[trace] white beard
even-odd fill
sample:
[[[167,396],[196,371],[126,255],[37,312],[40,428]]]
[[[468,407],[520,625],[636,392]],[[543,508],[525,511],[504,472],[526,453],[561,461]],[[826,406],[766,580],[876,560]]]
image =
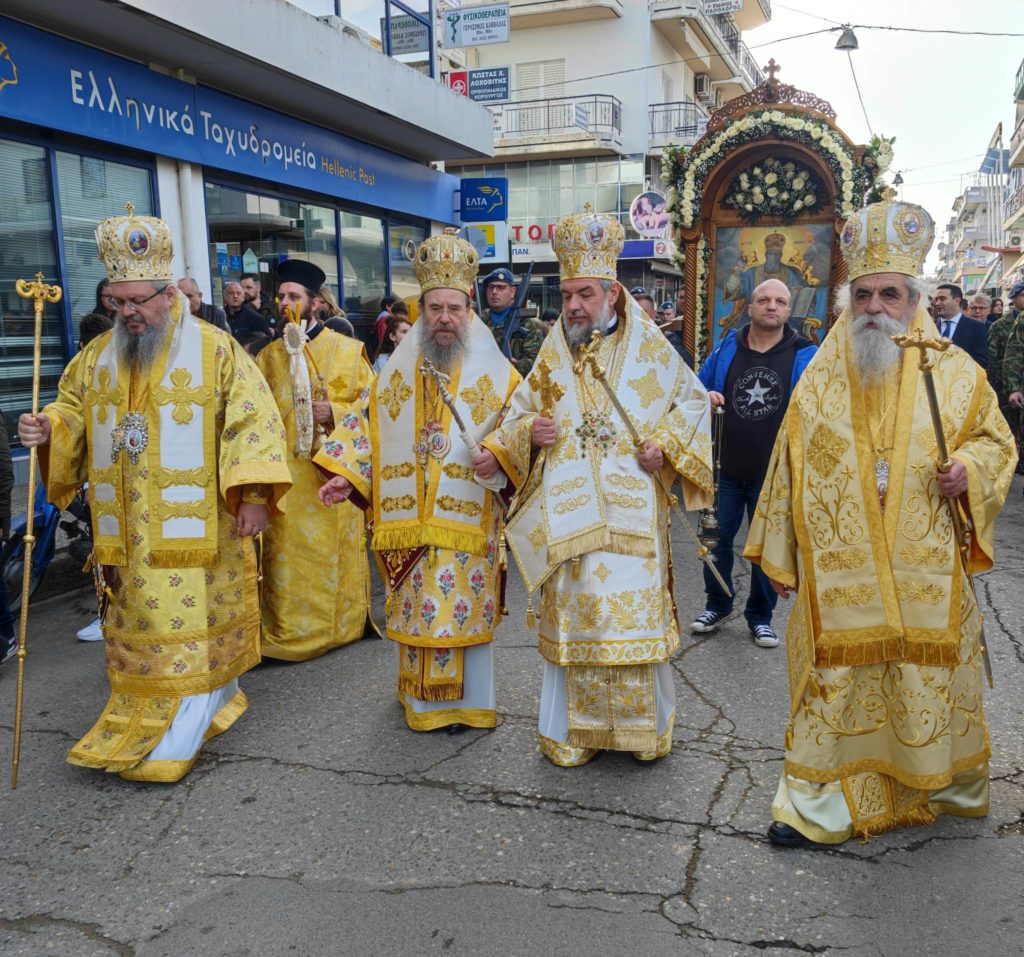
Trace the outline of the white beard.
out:
[[[884,312],[876,315],[865,313],[851,319],[850,330],[851,336],[850,340],[854,359],[862,379],[866,382],[878,381],[899,364],[903,352],[893,340],[893,336],[906,334],[910,315],[902,321],[890,318]],[[869,322],[874,323],[875,328],[866,328]]]
[[[597,331],[604,335],[609,327],[615,314],[613,305],[605,302],[593,323],[585,323],[570,322],[564,320],[566,337],[570,347],[574,352],[581,345],[590,341],[593,332]]]

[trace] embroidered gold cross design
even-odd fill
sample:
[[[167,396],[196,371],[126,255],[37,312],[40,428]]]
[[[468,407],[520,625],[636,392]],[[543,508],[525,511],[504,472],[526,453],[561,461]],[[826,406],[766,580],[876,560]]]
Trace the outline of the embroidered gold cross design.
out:
[[[489,414],[500,411],[503,406],[503,401],[495,394],[493,381],[489,375],[484,374],[476,381],[475,385],[462,390],[461,397],[469,408],[474,424],[478,425],[482,424]]]
[[[209,398],[210,390],[207,386],[191,387],[192,373],[188,370],[183,368],[173,369],[170,375],[172,389],[161,385],[153,391],[158,405],[174,404],[173,419],[180,424],[188,424],[193,418],[192,404],[205,405]]]
[[[392,421],[396,420],[401,411],[401,407],[413,394],[413,389],[405,383],[401,372],[395,370],[390,377],[389,385],[378,393],[379,402],[384,405]]]
[[[556,404],[565,394],[564,387],[552,380],[551,375],[552,370],[546,358],[538,361],[528,378],[531,389],[539,394],[541,406],[540,414],[546,418],[551,418]]]
[[[110,385],[110,369],[102,366],[97,373],[98,389],[91,386],[86,390],[86,405],[99,405],[97,412],[97,421],[104,424],[107,420],[108,405],[116,406],[121,401],[123,394],[120,385],[111,390]]]

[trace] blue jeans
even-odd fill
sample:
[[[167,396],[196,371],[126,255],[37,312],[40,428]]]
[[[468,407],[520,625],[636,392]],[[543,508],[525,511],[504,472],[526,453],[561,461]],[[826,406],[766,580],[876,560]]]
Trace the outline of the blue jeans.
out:
[[[0,575],[0,656],[15,643],[14,618],[10,609],[7,591],[4,579]]]
[[[732,573],[734,561],[734,539],[742,524],[745,510],[748,522],[752,516],[760,493],[760,484],[733,480],[723,474],[719,478],[718,515],[720,539],[713,553],[718,571],[733,592]],[[773,611],[778,597],[772,588],[768,579],[758,565],[752,565],[752,578],[744,615],[750,627],[761,624],[770,625]],[[734,600],[727,597],[707,567],[704,571],[707,610],[726,615],[732,612]]]

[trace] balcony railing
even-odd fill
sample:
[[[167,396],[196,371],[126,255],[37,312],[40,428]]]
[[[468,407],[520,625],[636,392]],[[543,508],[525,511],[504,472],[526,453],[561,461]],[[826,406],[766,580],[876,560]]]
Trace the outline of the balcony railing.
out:
[[[603,93],[570,97],[560,97],[511,103],[501,108],[500,122],[496,127],[497,136],[501,138],[588,133],[598,138],[607,139],[621,137],[622,105],[618,98]]]
[[[690,101],[677,101],[650,105],[649,109],[650,131],[650,147],[657,148],[672,144],[691,146],[706,132],[709,117],[702,107]]]
[[[1015,99],[1024,99],[1024,60],[1022,60],[1017,72],[1014,85],[1014,95]]]
[[[1024,140],[1024,119],[1016,127],[1011,140],[1011,154],[1015,153],[1018,148]]]
[[[761,69],[747,47],[740,38],[740,32],[729,16],[724,14],[717,14],[708,18],[721,37],[729,51],[733,54],[742,73],[752,87],[759,85],[764,79]]]

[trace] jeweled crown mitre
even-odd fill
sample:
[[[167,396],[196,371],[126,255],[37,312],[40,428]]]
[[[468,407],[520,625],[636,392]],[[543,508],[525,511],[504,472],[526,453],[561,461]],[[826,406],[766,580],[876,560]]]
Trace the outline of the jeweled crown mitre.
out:
[[[457,230],[448,227],[444,233],[427,238],[417,248],[414,261],[415,271],[422,293],[439,288],[452,288],[471,295],[479,267],[479,256],[471,244],[457,235]]]
[[[605,279],[615,281],[617,277],[616,265],[625,243],[625,232],[622,225],[614,215],[593,212],[588,203],[583,212],[566,216],[555,227],[552,246],[559,262],[561,281],[588,278]]]
[[[922,276],[924,261],[934,240],[934,223],[930,215],[920,206],[891,200],[887,200],[866,206],[850,217],[844,225],[840,239],[841,248],[848,267],[848,279],[853,280],[868,274],[893,273],[916,277]]]
[[[172,266],[173,248],[170,231],[166,223],[155,217],[135,216],[132,203],[126,203],[128,215],[105,219],[97,225],[95,233],[99,256],[106,270],[108,280],[112,283],[138,281],[171,282],[174,277]]]

